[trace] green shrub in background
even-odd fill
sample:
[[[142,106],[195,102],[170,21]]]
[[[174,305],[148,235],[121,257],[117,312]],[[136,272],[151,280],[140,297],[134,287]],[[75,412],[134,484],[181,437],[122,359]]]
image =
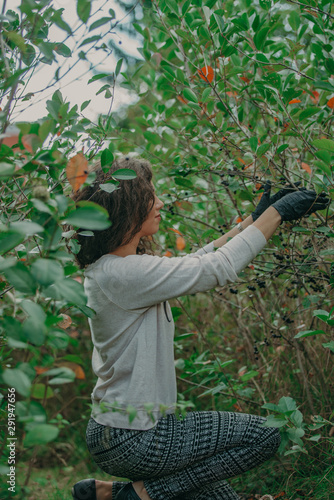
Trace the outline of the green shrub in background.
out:
[[[89,415],[89,395],[93,381],[89,366],[89,339],[84,317],[94,314],[86,305],[79,271],[72,256],[79,249],[68,224],[88,232],[109,225],[105,211],[92,203],[76,207],[69,197],[71,190],[65,171],[68,160],[84,147],[83,161],[100,159],[106,169],[118,154],[138,153],[152,161],[157,191],[165,203],[162,232],[158,238],[162,255],[182,255],[215,238],[253,210],[266,180],[271,180],[273,192],[288,183],[302,182],[302,186],[333,194],[334,143],[332,129],[334,101],[333,26],[334,12],[330,1],[205,1],[197,0],[144,2],[144,19],[133,25],[142,41],[142,61],[128,65],[123,73],[121,58],[111,74],[94,72],[87,81],[101,81],[100,91],[112,105],[116,79],[137,98],[135,103],[122,110],[99,116],[96,124],[85,116],[90,96],[79,106],[72,106],[57,89],[46,103],[45,117],[35,122],[17,122],[13,141],[11,116],[16,104],[31,100],[22,91],[30,73],[44,65],[61,64],[62,58],[75,57],[66,40],[56,43],[49,41],[48,29],[55,22],[70,40],[74,33],[50,1],[22,1],[19,11],[4,11],[1,18],[1,72],[0,76],[2,140],[0,152],[1,206],[0,258],[2,310],[1,382],[4,410],[9,386],[16,389],[17,452],[23,461],[47,454],[48,444],[71,441],[71,429]],[[173,314],[177,324],[175,347],[181,408],[213,409],[270,413],[268,423],[282,428],[282,453],[308,456],[309,463],[320,462],[327,482],[329,475],[328,457],[332,454],[333,390],[333,214],[331,208],[278,232],[266,248],[230,287],[173,301]],[[86,29],[80,57],[89,58],[96,50],[107,51],[101,32],[102,26],[108,27],[104,37],[116,27],[113,12],[107,18],[91,19],[93,2],[78,0],[76,13]],[[2,430],[5,457],[7,430]]]

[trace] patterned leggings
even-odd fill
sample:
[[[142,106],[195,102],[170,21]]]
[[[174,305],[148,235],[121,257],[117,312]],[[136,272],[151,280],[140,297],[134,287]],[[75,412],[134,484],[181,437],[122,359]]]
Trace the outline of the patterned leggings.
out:
[[[280,437],[278,429],[260,426],[266,419],[257,416],[238,413],[216,412],[192,412],[187,414],[185,418],[177,419],[175,415],[168,415],[160,419],[155,427],[145,431],[111,428],[97,423],[91,418],[88,424],[86,438],[89,451],[97,465],[108,474],[127,478],[133,481],[143,480],[146,489],[152,500],[236,500],[240,498],[227,483],[225,479],[242,473],[262,463],[274,455],[280,443]],[[121,482],[113,482],[112,497],[125,485]]]

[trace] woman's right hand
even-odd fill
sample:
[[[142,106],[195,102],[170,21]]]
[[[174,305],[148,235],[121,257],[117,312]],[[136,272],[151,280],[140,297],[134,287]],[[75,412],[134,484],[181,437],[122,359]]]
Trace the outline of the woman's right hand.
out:
[[[303,190],[299,191],[296,191],[286,195],[282,198],[271,205],[271,206],[277,210],[281,217],[282,221],[290,221],[295,220],[319,210],[322,210],[328,207],[330,201],[326,193],[322,193],[318,194],[314,191],[310,190]]]

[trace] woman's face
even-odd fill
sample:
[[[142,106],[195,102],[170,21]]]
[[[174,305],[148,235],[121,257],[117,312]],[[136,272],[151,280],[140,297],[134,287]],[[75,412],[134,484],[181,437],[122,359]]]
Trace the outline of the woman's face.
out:
[[[140,237],[146,236],[150,236],[154,234],[159,230],[159,226],[161,219],[160,211],[164,204],[155,194],[155,199],[154,204],[141,228],[140,233]]]

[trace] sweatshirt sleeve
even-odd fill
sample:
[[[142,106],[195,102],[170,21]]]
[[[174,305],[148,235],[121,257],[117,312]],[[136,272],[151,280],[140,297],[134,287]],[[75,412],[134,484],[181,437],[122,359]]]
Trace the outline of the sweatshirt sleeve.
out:
[[[190,255],[188,256],[204,255],[208,253],[214,252],[214,244],[215,243],[211,242],[210,243],[199,249],[197,251],[187,255]]]
[[[254,226],[250,226],[241,233],[230,240],[223,246],[215,251],[199,252],[182,257],[171,258],[146,255],[132,255],[124,258],[111,256],[103,259],[100,267],[93,272],[94,278],[103,292],[109,299],[120,307],[128,310],[146,307],[180,296],[206,291],[218,286],[222,286],[229,282],[235,281],[239,272],[247,266],[251,261],[265,246],[266,240],[262,232]]]

